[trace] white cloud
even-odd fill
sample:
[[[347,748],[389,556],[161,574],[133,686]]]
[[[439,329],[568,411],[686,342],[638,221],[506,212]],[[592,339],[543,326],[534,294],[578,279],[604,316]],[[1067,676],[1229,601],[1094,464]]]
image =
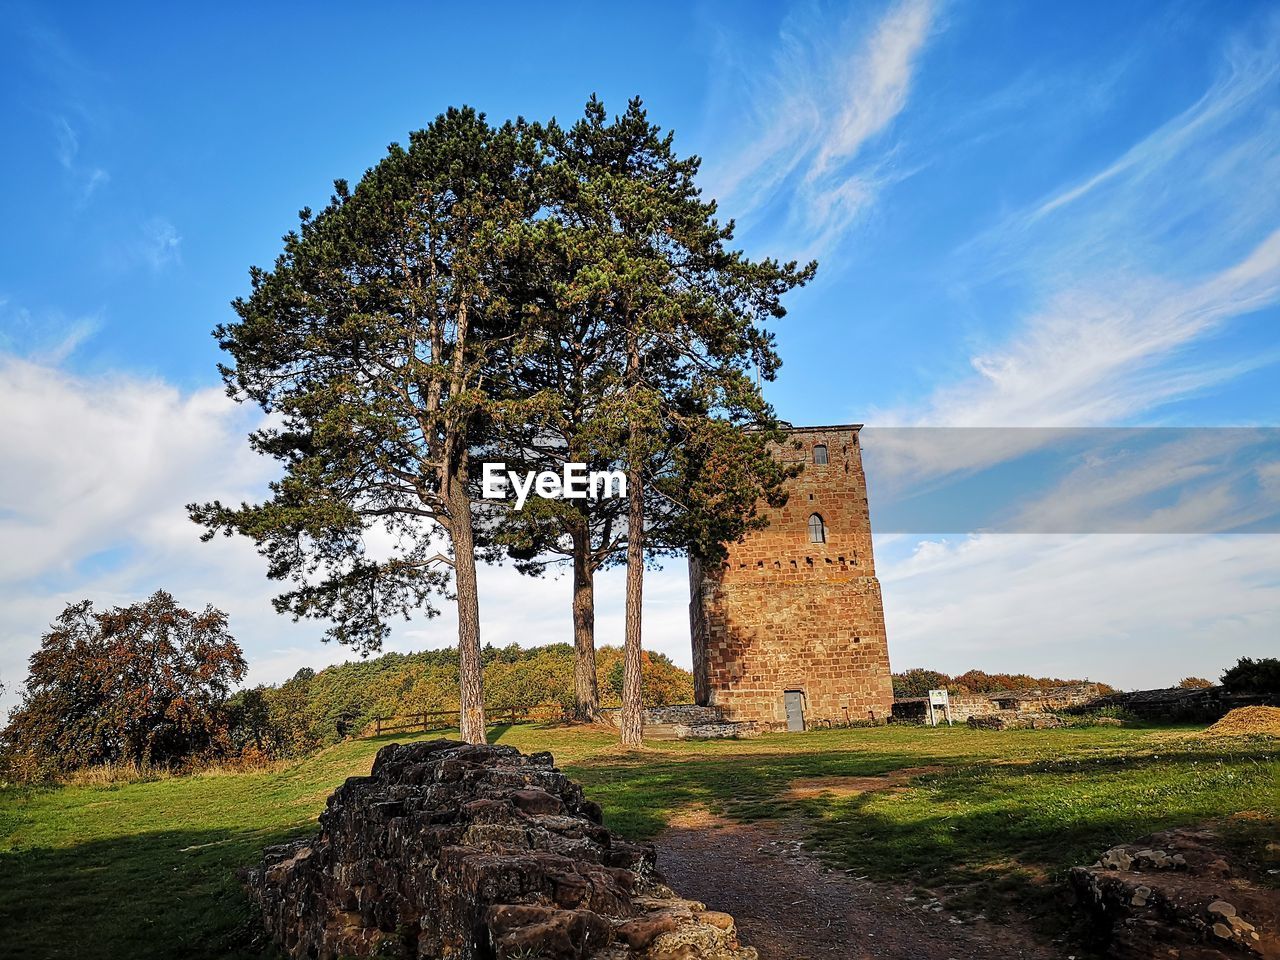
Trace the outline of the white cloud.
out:
[[[895,670],[922,665],[952,673],[974,668],[1039,675],[1086,676],[1123,686],[1146,688],[1174,684],[1185,675],[1216,676],[1240,656],[1274,655],[1276,624],[1280,622],[1280,536],[1113,535],[1109,536],[986,535],[959,539],[922,541],[908,556],[892,559],[904,543],[881,544],[879,570],[884,586],[891,657]]]
[[[771,70],[760,72],[756,63],[737,65],[748,93],[748,120],[731,119],[746,138],[721,153],[728,159],[707,172],[707,191],[739,214],[747,216],[779,202],[780,208],[772,213],[785,222],[790,255],[811,256],[831,249],[854,224],[887,184],[907,175],[893,166],[893,147],[870,150],[906,107],[919,57],[935,24],[935,5],[929,0],[896,0],[868,30],[860,14],[835,23],[830,16],[811,10],[787,18]]]
[[[1272,18],[1258,36],[1228,44],[1219,76],[1196,102],[1126,148],[1103,169],[1014,211],[956,251],[954,285],[962,297],[989,284],[1007,294],[1025,292],[1007,316],[990,316],[987,329],[1007,332],[971,353],[971,375],[938,387],[924,402],[879,413],[874,422],[955,426],[1080,426],[1139,422],[1166,404],[1189,397],[1280,358],[1277,350],[1205,359],[1193,351],[1236,320],[1280,303],[1280,194],[1270,186],[1280,177],[1280,115],[1272,107],[1280,90],[1280,19]]]
[[[1271,520],[1271,530],[1280,505],[1280,489],[1270,490],[1252,461],[1236,462],[1236,455],[1260,448],[1275,453],[1275,433],[1227,429],[1195,431],[1194,436],[1184,431],[1149,434],[1135,432],[1133,449],[1126,449],[1124,430],[1114,443],[1101,444],[1046,492],[1018,506],[1009,529],[1028,532],[1089,532],[1208,533],[1246,529],[1253,524]],[[1174,502],[1163,506],[1160,494],[1176,494]],[[1110,430],[1099,439],[1110,441]]]
[[[1273,107],[1280,88],[1279,21],[1271,19],[1259,35],[1227,48],[1222,74],[1195,103],[1124,150],[1102,168],[1007,216],[956,252],[954,285],[965,294],[983,286],[1028,293],[1006,334],[972,352],[971,373],[937,387],[922,401],[868,419],[881,423],[998,427],[1075,427],[1153,422],[1162,408],[1278,360],[1275,349],[1234,356],[1200,350],[1237,320],[1280,303],[1280,192],[1280,116]],[[1074,535],[1026,534],[918,541],[907,556],[910,537],[879,540],[891,654],[896,669],[923,664],[952,672],[973,667],[1040,674],[1087,675],[1129,686],[1171,684],[1187,673],[1213,677],[1238,656],[1272,654],[1280,609],[1280,536]],[[1109,468],[1110,487],[1077,475],[1052,496],[1021,508],[1052,525],[1152,493],[1197,464],[1174,453],[1168,458]],[[1162,528],[1250,515],[1268,504],[1242,503],[1222,484],[1150,516]],[[1007,444],[982,444],[983,463],[967,462],[964,449],[946,451],[933,464],[941,472],[1019,457],[1049,433],[1003,431]],[[1264,466],[1256,479],[1264,488],[1270,474]]]
[[[1240,365],[1180,366],[1171,373],[1166,364],[1180,360],[1181,350],[1219,330],[1226,322],[1280,302],[1280,230],[1270,233],[1241,259],[1204,278],[1179,283],[1131,274],[1108,279],[1089,274],[1055,295],[1046,307],[1025,319],[1007,343],[972,358],[973,377],[941,387],[916,411],[888,411],[878,422],[904,421],[939,426],[1092,426],[1135,418],[1167,402],[1194,394],[1241,371]]]
[[[1182,156],[1194,151],[1204,141],[1220,137],[1239,116],[1263,98],[1272,96],[1274,84],[1280,75],[1280,50],[1272,23],[1268,25],[1272,33],[1260,44],[1232,43],[1226,51],[1224,72],[1196,102],[1129,149],[1101,171],[1047,199],[1030,212],[1028,219],[1033,222],[1081,200],[1112,181],[1124,178],[1135,181],[1161,173]]]
[[[919,0],[896,3],[886,12],[857,56],[840,64],[843,82],[837,84],[834,93],[844,101],[827,130],[808,174],[808,180],[815,180],[857,155],[870,139],[884,131],[906,106],[917,58],[929,33],[934,15],[933,4]]]
[[[13,582],[70,570],[76,561],[117,544],[154,521],[156,509],[209,486],[211,477],[253,476],[251,466],[228,450],[230,438],[241,433],[243,419],[221,390],[212,388],[185,396],[166,384],[120,376],[97,379],[76,378],[53,368],[6,357],[0,361],[0,405],[8,412],[0,424],[0,444],[6,451],[6,469],[0,477],[0,528],[7,548],[0,557],[0,581]]]
[[[245,437],[259,419],[255,411],[233,404],[218,387],[185,393],[162,381],[121,375],[82,377],[16,357],[0,355],[0,450],[4,451],[0,482],[0,678],[8,687],[0,708],[11,706],[39,638],[66,603],[90,597],[100,607],[130,603],[163,586],[189,607],[211,603],[229,613],[232,631],[246,651],[252,683],[282,681],[302,666],[318,667],[354,658],[347,648],[321,643],[324,623],[295,623],[275,613],[269,601],[278,586],[265,579],[265,563],[245,539],[217,537],[205,545],[184,511],[185,503],[217,498],[230,502],[259,497],[274,467],[250,451]],[[481,570],[482,640],[499,645],[561,642],[571,638],[570,583],[566,578],[531,581],[509,568]],[[687,577],[678,564],[646,578],[646,627],[648,648],[668,652],[688,666]],[[447,601],[440,618],[397,625],[387,649],[410,650],[455,644],[455,618]],[[620,571],[601,576],[598,588],[599,642],[622,642],[623,585]]]
[[[55,119],[55,132],[57,143],[55,154],[60,165],[66,170],[70,170],[79,150],[79,138],[75,131],[63,116]]]
[[[28,308],[11,303],[7,298],[0,297],[0,351],[24,357],[36,363],[56,365],[64,361],[100,329],[102,320],[99,313],[69,318],[57,312],[46,311],[37,316]]]

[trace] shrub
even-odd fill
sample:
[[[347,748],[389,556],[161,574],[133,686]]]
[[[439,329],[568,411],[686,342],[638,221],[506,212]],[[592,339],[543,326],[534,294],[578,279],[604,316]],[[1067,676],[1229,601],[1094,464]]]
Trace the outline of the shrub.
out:
[[[1195,677],[1186,677],[1178,682],[1178,687],[1184,689],[1201,689],[1213,687],[1212,681],[1203,678]]]
[[[143,603],[96,613],[90,600],[67,605],[30,659],[30,671],[21,702],[0,737],[0,752],[8,757],[7,767],[23,779],[42,779],[85,767],[128,765],[139,769],[168,768],[227,754],[230,748],[225,707],[232,686],[244,676],[246,665],[238,645],[226,630],[226,615],[210,606],[198,613],[179,607],[170,595],[160,590]]]
[[[921,668],[915,668],[892,675],[893,693],[896,698],[925,697],[930,689],[943,689],[951,686],[951,677],[946,674]]]
[[[1231,693],[1280,694],[1280,659],[1272,658],[1260,658],[1256,660],[1246,657],[1241,657],[1236,664],[1224,672],[1221,679],[1222,686]]]

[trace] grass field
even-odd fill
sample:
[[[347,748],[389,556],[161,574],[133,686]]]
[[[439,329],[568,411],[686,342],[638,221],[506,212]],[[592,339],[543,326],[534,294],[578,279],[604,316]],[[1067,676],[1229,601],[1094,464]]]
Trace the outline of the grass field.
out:
[[[699,805],[733,819],[802,818],[813,850],[836,865],[948,893],[957,907],[980,898],[988,914],[1058,881],[1067,866],[1092,860],[1103,847],[1164,827],[1216,818],[1243,841],[1276,831],[1280,801],[1280,761],[1275,740],[1206,741],[1191,730],[1098,728],[1001,732],[893,727],[767,736],[758,740],[659,744],[638,753],[622,753],[611,734],[594,729],[517,726],[493,730],[493,739],[527,750],[545,749],[603,805],[609,826],[636,839],[653,836],[679,810]],[[0,789],[0,944],[5,955],[28,957],[131,958],[241,958],[265,956],[253,948],[250,910],[234,876],[236,868],[254,862],[265,845],[310,832],[329,792],[347,776],[366,773],[377,748],[395,738],[348,742],[285,769],[256,773],[224,773],[114,785]],[[942,765],[943,771],[918,778],[907,791],[791,798],[788,785],[800,778],[872,775],[921,765]]]

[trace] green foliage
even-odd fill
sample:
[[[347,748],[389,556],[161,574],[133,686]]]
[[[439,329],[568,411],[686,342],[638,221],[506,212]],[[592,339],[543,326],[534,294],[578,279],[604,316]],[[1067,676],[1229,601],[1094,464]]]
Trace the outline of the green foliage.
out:
[[[252,748],[270,757],[300,757],[363,732],[377,717],[412,717],[425,713],[456,712],[458,705],[458,654],[455,648],[414,653],[390,653],[368,660],[349,662],[319,671],[304,670],[277,687],[261,686],[235,694],[228,706],[234,722],[230,733],[238,749]],[[485,647],[482,655],[486,702],[489,707],[526,709],[547,704],[570,708],[574,697],[574,649],[567,643],[525,649],[514,644],[504,648]],[[661,654],[645,653],[644,701],[652,706],[692,701],[692,676]],[[622,655],[618,648],[605,646],[598,651],[597,665],[604,707],[620,705],[621,684],[612,687],[612,677],[621,677]]]
[[[198,613],[178,607],[172,596],[159,590],[147,601],[96,613],[90,600],[67,605],[32,656],[22,700],[0,737],[7,767],[29,778],[61,774],[91,765],[125,763],[145,767],[170,767],[229,754],[227,699],[233,686],[247,669],[239,647],[227,630],[226,615],[211,606]]]
[[[592,469],[625,467],[638,457],[644,461],[646,534],[652,551],[691,547],[710,557],[754,526],[757,501],[777,499],[788,470],[766,452],[773,417],[750,372],[771,380],[780,364],[764,322],[785,316],[781,296],[812,278],[816,266],[753,260],[731,248],[733,225],[717,222],[715,204],[701,199],[695,180],[701,160],[675,154],[672,137],[650,122],[638,98],[612,120],[594,96],[580,119],[567,130],[553,123],[535,130],[545,164],[534,179],[543,215],[532,227],[531,253],[538,321],[510,354],[506,380],[516,398],[536,393],[515,418],[504,410],[499,451],[523,469],[558,469],[567,459],[588,463]],[[569,556],[573,531],[590,530],[592,569],[608,563],[622,546],[624,514],[620,503],[560,501],[539,503],[503,517],[501,537],[529,559],[545,552]]]
[[[1260,658],[1256,660],[1248,657],[1241,657],[1236,664],[1224,672],[1221,679],[1222,686],[1232,693],[1246,693],[1280,695],[1280,658]]]
[[[946,689],[952,680],[948,675],[935,671],[919,668],[915,668],[892,674],[893,693],[896,698],[926,697],[930,689]]]
[[[513,288],[524,223],[536,210],[525,171],[537,163],[536,147],[522,123],[493,128],[481,114],[453,108],[388,152],[353,188],[337,180],[330,203],[317,215],[305,209],[272,270],[251,269],[252,293],[233,302],[239,320],[214,330],[231,363],[221,369],[230,394],[258,404],[279,422],[250,436],[253,449],[282,463],[286,473],[260,505],[192,504],[189,513],[207,532],[249,536],[269,562],[268,576],[293,584],[275,600],[279,612],[330,620],[329,635],[364,652],[379,648],[392,617],[436,614],[431,598],[447,588],[448,578],[433,562],[439,548],[431,537],[442,528],[456,546],[457,584],[474,598],[472,518],[467,500],[468,450],[482,429],[487,398],[482,388],[492,345],[511,336],[521,314],[520,291]],[[366,553],[365,534],[373,528],[389,533],[394,546],[388,558]]]

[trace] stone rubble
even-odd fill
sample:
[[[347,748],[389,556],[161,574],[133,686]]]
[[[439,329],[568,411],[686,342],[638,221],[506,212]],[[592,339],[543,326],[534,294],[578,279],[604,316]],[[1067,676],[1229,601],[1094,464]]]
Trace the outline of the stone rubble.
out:
[[[623,843],[602,826],[600,807],[583,796],[582,789],[557,769],[549,752],[525,756],[513,748],[434,741],[381,748],[369,776],[351,778],[330,797],[317,836],[266,850],[263,863],[245,872],[246,885],[261,911],[267,934],[292,957],[319,960],[367,956],[469,960],[589,960],[757,960],[756,950],[738,944],[733,918],[678,896],[661,882],[652,846]]]
[[[1219,837],[1210,830],[1177,829],[1151,835],[1140,842],[1121,845],[1106,851],[1094,865],[1073,867],[1069,876],[1081,905],[1108,947],[1108,955],[1121,960],[1214,960],[1233,957],[1279,960],[1280,956],[1280,890],[1254,883],[1224,848]]]

